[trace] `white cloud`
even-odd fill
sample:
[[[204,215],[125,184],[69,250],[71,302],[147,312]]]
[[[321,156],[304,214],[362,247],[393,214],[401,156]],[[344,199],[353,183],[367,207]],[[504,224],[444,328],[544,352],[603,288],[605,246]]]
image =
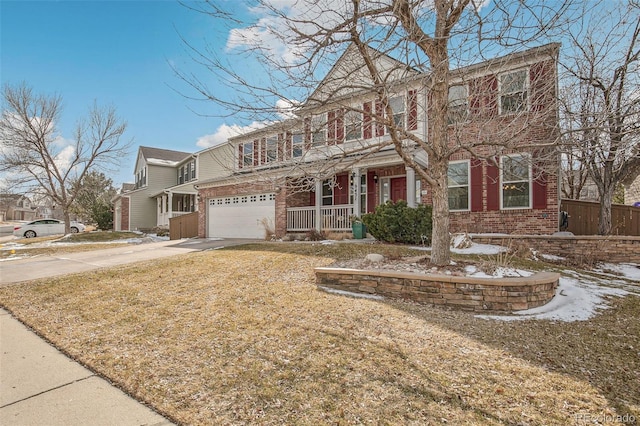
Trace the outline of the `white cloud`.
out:
[[[53,144],[61,148],[55,156],[54,160],[57,166],[62,170],[68,170],[74,157],[76,152],[75,147],[75,142],[64,138],[59,136],[54,139]]]
[[[222,124],[214,133],[199,137],[196,143],[197,146],[203,148],[211,147],[225,143],[230,138],[262,128],[269,124],[265,122],[254,122],[247,126],[231,125]]]

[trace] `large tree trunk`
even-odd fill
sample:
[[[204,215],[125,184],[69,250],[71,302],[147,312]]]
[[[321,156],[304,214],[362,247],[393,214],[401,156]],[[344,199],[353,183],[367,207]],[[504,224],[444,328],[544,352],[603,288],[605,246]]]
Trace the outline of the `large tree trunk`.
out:
[[[443,266],[449,265],[450,261],[450,245],[449,222],[448,189],[446,167],[444,167],[444,174],[442,169],[443,164],[441,163],[436,166],[439,170],[437,176],[433,176],[437,180],[436,184],[431,186],[432,192],[432,203],[433,209],[432,216],[433,220],[431,262],[436,265]]]
[[[608,186],[610,187],[605,187],[601,194],[600,207],[599,230],[599,235],[607,235],[611,233],[612,227],[611,207],[613,198],[613,186]]]

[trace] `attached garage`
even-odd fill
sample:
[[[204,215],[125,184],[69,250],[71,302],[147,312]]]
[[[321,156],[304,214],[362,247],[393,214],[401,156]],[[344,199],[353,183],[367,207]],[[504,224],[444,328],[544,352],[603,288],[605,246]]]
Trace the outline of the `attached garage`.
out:
[[[252,238],[263,239],[265,235],[265,224],[273,230],[275,222],[275,194],[256,194],[249,195],[212,198],[208,200],[207,221],[207,237],[236,238]]]

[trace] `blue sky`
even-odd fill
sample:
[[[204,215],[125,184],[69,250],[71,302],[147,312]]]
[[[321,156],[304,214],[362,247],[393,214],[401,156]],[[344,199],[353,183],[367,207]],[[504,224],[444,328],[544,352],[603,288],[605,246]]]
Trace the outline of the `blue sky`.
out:
[[[59,129],[63,138],[71,138],[76,121],[85,114],[94,100],[100,105],[113,105],[128,124],[127,137],[135,140],[129,157],[122,160],[120,169],[111,175],[116,186],[126,181],[132,181],[135,156],[140,145],[193,152],[203,149],[196,144],[199,138],[214,134],[224,122],[220,118],[200,116],[189,109],[206,114],[212,106],[187,99],[175,90],[187,91],[186,86],[175,75],[170,63],[185,71],[195,67],[177,33],[197,44],[206,38],[208,42],[223,49],[226,42],[225,32],[215,30],[212,19],[183,7],[174,0],[65,1],[0,1],[0,77],[2,84],[17,84],[25,82],[40,93],[61,95],[65,104]],[[205,71],[198,70],[202,77]]]

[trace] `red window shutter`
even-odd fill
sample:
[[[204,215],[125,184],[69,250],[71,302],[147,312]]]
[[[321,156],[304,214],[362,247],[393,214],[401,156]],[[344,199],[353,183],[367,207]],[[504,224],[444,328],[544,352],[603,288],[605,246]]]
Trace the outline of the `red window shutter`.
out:
[[[336,185],[333,189],[334,203],[335,205],[339,205],[348,204],[349,198],[349,177],[347,173],[336,176]]]
[[[491,211],[500,210],[500,189],[499,168],[495,165],[488,163],[486,167],[487,186],[487,210]]]
[[[376,136],[383,136],[384,134],[384,126],[383,122],[384,118],[384,110],[383,105],[381,101],[377,100],[375,104],[376,124],[375,129],[376,127]]]
[[[337,111],[336,118],[336,143],[340,144],[343,143],[345,135],[344,120],[344,109],[343,111],[342,109]]]
[[[483,172],[482,161],[478,159],[472,159],[470,165],[471,172],[470,173],[471,209],[472,212],[478,212],[483,210]]]
[[[239,169],[243,168],[244,163],[243,154],[243,144],[239,144],[238,147],[238,167]]]
[[[532,191],[533,193],[533,209],[547,209],[547,176],[544,170],[540,166],[539,164],[534,164],[533,169],[534,178]]]
[[[376,201],[376,196],[377,188],[375,176],[376,176],[376,171],[368,171],[367,174],[367,210],[366,208],[367,213],[374,212],[376,205],[377,199]]]
[[[336,116],[335,111],[329,111],[327,115],[327,130],[328,128],[327,137],[328,139],[327,144],[330,145],[334,145],[336,142]]]
[[[262,138],[261,141],[261,163],[259,164],[266,164],[266,138]]]
[[[363,118],[363,135],[364,139],[368,139],[372,138],[372,118],[371,114],[372,106],[371,102],[367,102],[363,104],[364,117]]]
[[[304,137],[305,151],[307,151],[311,149],[311,119],[308,117],[304,119]]]
[[[253,165],[256,166],[259,164],[260,151],[260,147],[259,140],[254,140],[253,143]]]
[[[409,119],[408,124],[408,130],[417,130],[418,126],[418,122],[417,99],[417,92],[414,90],[409,91],[408,98]]]

